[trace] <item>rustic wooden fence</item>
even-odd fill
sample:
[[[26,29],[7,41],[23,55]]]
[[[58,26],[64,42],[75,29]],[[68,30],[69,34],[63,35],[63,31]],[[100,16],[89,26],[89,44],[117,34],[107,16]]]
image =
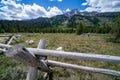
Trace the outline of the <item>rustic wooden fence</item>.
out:
[[[18,42],[17,39],[17,38],[21,36],[22,35],[0,35],[0,37],[7,37],[6,42],[5,40],[4,44],[9,45],[10,45],[10,44],[13,40],[17,42]],[[4,50],[2,49],[0,49],[0,53],[3,53],[2,51]],[[4,47],[4,49],[5,49],[5,48]]]
[[[20,62],[28,65],[29,67],[29,68],[26,80],[36,80],[37,78],[38,69],[39,70],[46,72],[45,76],[44,74],[44,79],[47,79],[47,76],[49,76],[49,80],[52,80],[52,69],[49,67],[52,66],[61,67],[69,69],[79,70],[83,70],[93,72],[105,74],[110,75],[116,76],[120,76],[120,71],[112,70],[108,69],[96,68],[84,66],[81,66],[73,64],[66,63],[60,62],[49,60],[48,61],[47,56],[50,56],[60,58],[76,59],[79,60],[87,60],[100,61],[112,63],[120,64],[120,56],[101,55],[99,54],[85,53],[69,52],[59,51],[53,50],[49,50],[45,49],[45,44],[46,44],[45,40],[40,40],[40,41],[37,48],[27,48],[24,46],[20,44],[13,46],[8,45],[4,44],[0,44],[0,47],[4,49],[0,49],[5,53],[6,56],[16,59],[15,60],[21,61]]]
[[[17,40],[16,39],[22,35],[0,35],[0,37],[8,37],[8,38],[5,42],[5,44],[9,45],[13,40],[17,42]]]

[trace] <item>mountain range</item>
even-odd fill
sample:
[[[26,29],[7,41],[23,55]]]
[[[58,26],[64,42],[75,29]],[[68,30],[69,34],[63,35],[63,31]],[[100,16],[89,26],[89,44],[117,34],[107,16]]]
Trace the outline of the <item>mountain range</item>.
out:
[[[111,26],[111,25],[114,21],[117,16],[118,16],[119,12],[82,12],[76,9],[74,9],[70,11],[61,15],[58,15],[50,18],[40,17],[35,19],[25,20],[18,21],[16,20],[8,21],[10,20],[0,20],[0,25],[15,26],[35,27],[41,28],[54,27],[68,27],[73,28],[77,26],[78,24],[78,23],[82,22],[85,26],[103,26],[105,24]]]
[[[79,10],[75,9],[73,9],[73,10],[61,15],[58,15],[50,18],[46,18],[40,17],[36,19],[29,20],[27,21],[33,22],[44,23],[42,24],[47,23],[48,25],[42,27],[54,27],[63,26],[72,27],[76,27],[76,25],[80,22],[81,22],[86,26],[102,26],[104,24],[111,25],[114,21],[117,16],[118,16],[119,12],[80,12]]]

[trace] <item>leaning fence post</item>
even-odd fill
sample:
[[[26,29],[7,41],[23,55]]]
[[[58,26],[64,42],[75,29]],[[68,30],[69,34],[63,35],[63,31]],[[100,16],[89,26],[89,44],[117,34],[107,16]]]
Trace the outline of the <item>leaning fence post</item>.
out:
[[[6,41],[5,43],[8,45],[11,43],[14,37],[12,34],[10,37],[9,35],[9,37]]]
[[[37,80],[38,67],[31,67],[30,65],[28,72],[26,80]],[[38,46],[37,47],[37,48],[42,49],[46,48],[45,47],[45,43],[46,44],[45,40],[42,40],[42,38],[39,42]],[[39,58],[38,56],[37,58]]]

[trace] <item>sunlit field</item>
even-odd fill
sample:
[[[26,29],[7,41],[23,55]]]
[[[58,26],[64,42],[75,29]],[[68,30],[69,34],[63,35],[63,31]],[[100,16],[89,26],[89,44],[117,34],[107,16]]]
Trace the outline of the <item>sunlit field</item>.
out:
[[[64,49],[64,51],[71,52],[77,52],[88,53],[105,54],[109,55],[120,56],[120,43],[116,43],[108,42],[107,39],[112,35],[108,34],[90,34],[90,36],[82,36],[74,34],[64,34],[60,33],[50,34],[44,33],[46,34],[34,33],[18,33],[22,36],[17,39],[18,42],[13,41],[11,44],[11,45],[22,44],[27,47],[32,47],[36,48],[38,44],[40,39],[42,39],[46,40],[46,49],[54,50],[59,47],[62,46]],[[87,72],[87,71],[65,69],[61,68],[53,67],[53,75],[54,80],[120,80],[120,78],[118,77],[107,75],[102,74],[98,73]],[[28,67],[12,59],[7,57],[4,55],[0,55],[0,80],[10,80],[8,79],[15,80],[25,80],[25,79],[27,72]],[[64,62],[69,63],[81,65],[86,66],[99,68],[112,69],[120,71],[120,64],[110,63],[101,62],[82,60],[77,60],[65,59],[61,58],[59,59],[51,57],[48,57],[48,59]],[[28,40],[34,40],[34,42],[33,44],[29,44],[25,42]],[[3,43],[7,39],[5,38],[0,37],[0,42]],[[42,75],[43,77],[43,72],[39,72],[38,77],[40,79]],[[17,34],[13,34],[16,35],[18,35]]]

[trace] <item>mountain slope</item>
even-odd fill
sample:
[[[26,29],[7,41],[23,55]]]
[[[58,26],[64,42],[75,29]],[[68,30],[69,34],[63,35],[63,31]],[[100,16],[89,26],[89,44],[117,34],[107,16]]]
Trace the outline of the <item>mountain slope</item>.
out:
[[[76,27],[76,25],[80,22],[84,22],[82,23],[86,26],[90,26],[91,25],[92,26],[101,25],[105,23],[109,25],[113,24],[112,23],[115,19],[119,13],[117,12],[107,12],[103,13],[95,12],[81,12],[76,9],[73,10],[64,14],[55,16],[51,18],[44,18],[44,22],[45,21],[51,24],[50,28],[51,27],[55,26],[55,27],[63,25],[67,27]],[[39,22],[43,21],[43,18],[41,21],[41,18],[37,18],[36,20],[35,18],[35,22],[37,20]]]
[[[55,16],[50,18],[46,18],[40,17],[36,19],[26,20],[19,21],[11,20],[13,21],[4,20],[0,20],[0,26],[1,32],[10,31],[8,30],[12,28],[10,27],[14,27],[14,30],[12,31],[16,30],[20,31],[18,30],[22,31],[20,32],[25,31],[21,29],[21,27],[27,29],[25,30],[30,29],[30,31],[34,30],[31,28],[36,28],[36,30],[43,28],[54,27],[67,27],[74,28],[81,22],[82,22],[84,26],[89,26],[94,27],[92,26],[96,27],[100,27],[105,25],[112,26],[112,24],[119,13],[117,12],[107,12],[103,13],[97,12],[81,12],[76,9],[73,10],[64,14]]]

